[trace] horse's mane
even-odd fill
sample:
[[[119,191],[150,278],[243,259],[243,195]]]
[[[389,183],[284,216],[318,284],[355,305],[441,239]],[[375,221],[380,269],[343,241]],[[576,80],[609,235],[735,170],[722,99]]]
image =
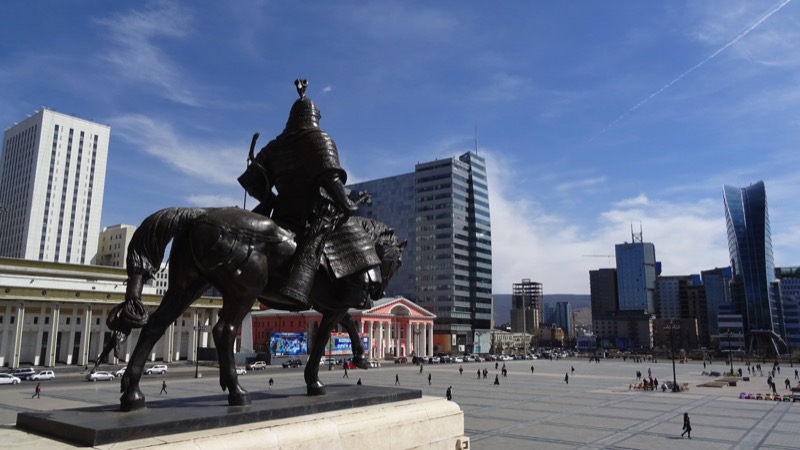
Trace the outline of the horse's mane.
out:
[[[352,217],[357,220],[365,231],[370,234],[378,245],[386,245],[395,246],[399,245],[399,241],[394,232],[394,229],[382,222],[376,220],[358,216]]]

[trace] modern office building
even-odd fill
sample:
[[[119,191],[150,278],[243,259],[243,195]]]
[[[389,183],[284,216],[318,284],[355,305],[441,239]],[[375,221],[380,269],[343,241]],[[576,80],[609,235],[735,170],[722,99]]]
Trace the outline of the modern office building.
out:
[[[701,274],[705,291],[708,322],[708,333],[711,339],[715,339],[718,335],[719,331],[718,322],[718,317],[721,305],[731,305],[731,298],[730,283],[732,276],[732,272],[729,266],[724,268],[717,268],[710,270],[702,271]]]
[[[781,328],[778,307],[774,298],[772,284],[775,280],[775,274],[768,207],[764,183],[761,181],[743,188],[725,185],[723,189],[723,194],[729,249],[733,277],[731,287],[733,312],[742,315],[748,352],[755,351],[775,354],[785,350],[780,333]]]
[[[781,334],[789,346],[789,351],[796,352],[800,350],[800,267],[776,267],[776,277],[778,280],[778,296],[776,299],[781,315],[781,321],[783,325],[783,330]]]
[[[593,321],[611,314],[618,310],[617,277],[617,270],[613,268],[603,268],[590,271],[590,286],[591,310]]]
[[[564,332],[565,338],[574,338],[575,334],[572,305],[568,302],[557,302],[555,306],[555,322]]]
[[[103,197],[110,127],[43,108],[5,131],[0,166],[0,256],[34,260],[82,264],[92,263],[96,254]]]
[[[617,275],[618,303],[620,311],[644,311],[650,314],[656,314],[655,299],[655,284],[658,273],[656,263],[655,248],[652,243],[643,242],[641,233],[632,235],[632,243],[616,244],[615,248]]]
[[[492,291],[491,236],[487,178],[484,159],[476,153],[469,152],[456,157],[417,164],[413,173],[349,185],[349,189],[369,191],[372,195],[372,205],[363,206],[359,214],[374,218],[395,227],[398,236],[410,240],[404,257],[406,272],[401,271],[387,292],[408,298],[435,314],[434,341],[436,352],[473,351],[475,330],[492,328]],[[412,279],[408,270],[413,270],[413,289]]]
[[[514,283],[512,286],[512,307],[510,312],[511,324],[511,331],[517,333],[521,332],[533,334],[537,334],[543,315],[543,293],[542,284],[528,279],[523,279],[521,283]]]

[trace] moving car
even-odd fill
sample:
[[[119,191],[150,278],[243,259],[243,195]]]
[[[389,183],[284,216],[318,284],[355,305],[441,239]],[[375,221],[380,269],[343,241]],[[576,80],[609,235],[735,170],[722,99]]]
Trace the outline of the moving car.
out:
[[[20,383],[21,379],[11,374],[0,374],[0,384],[10,384],[14,385]]]
[[[51,370],[45,370],[29,377],[30,380],[38,381],[41,380],[52,380],[56,377],[55,376],[54,372]]]
[[[160,374],[164,374],[166,373],[168,369],[167,365],[161,365],[157,364],[149,368],[145,371],[145,374],[150,375],[156,373]]]
[[[28,380],[32,376],[36,374],[35,368],[29,367],[27,368],[21,368],[15,369],[12,373],[12,375],[22,380]]]
[[[262,370],[267,368],[267,365],[265,361],[256,361],[246,365],[246,369],[249,370]]]
[[[238,366],[235,370],[237,375],[245,375],[247,372],[247,370],[243,368],[238,368]]]
[[[285,368],[294,368],[299,367],[303,365],[301,360],[299,359],[291,359],[282,363],[282,367]]]
[[[121,377],[125,373],[127,366],[123,366],[123,367],[119,369],[114,372],[115,377]]]
[[[102,371],[91,373],[86,376],[87,381],[95,382],[96,381],[113,381],[115,377],[114,374],[108,372]]]

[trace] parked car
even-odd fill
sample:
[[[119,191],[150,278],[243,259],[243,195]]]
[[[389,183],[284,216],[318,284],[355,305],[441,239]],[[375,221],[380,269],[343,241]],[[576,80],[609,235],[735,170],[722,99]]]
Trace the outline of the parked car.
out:
[[[370,359],[368,362],[370,367],[374,368],[378,368],[382,366],[381,365],[379,361],[375,359]]]
[[[299,359],[290,359],[282,363],[282,367],[285,368],[294,368],[299,367],[303,365],[302,361]]]
[[[30,367],[25,368],[21,368],[15,369],[12,373],[12,375],[22,380],[28,380],[32,376],[36,374],[35,368]]]
[[[123,366],[123,367],[119,369],[112,373],[115,375],[115,377],[119,377],[123,376],[126,370],[127,366]]]
[[[457,356],[453,358],[453,362],[456,363],[462,363],[464,362],[464,358],[460,356]]]
[[[407,357],[399,357],[394,360],[395,365],[396,364],[400,364],[407,363],[408,361]]]
[[[157,364],[145,370],[145,374],[150,375],[155,373],[160,374],[164,374],[168,371],[168,367],[167,365]]]
[[[251,363],[246,365],[246,369],[249,370],[262,370],[267,368],[267,363],[264,361],[255,361]]]
[[[21,382],[20,378],[17,377],[11,374],[0,374],[0,384],[13,384],[11,385],[17,384]]]
[[[436,356],[434,356],[429,359],[429,362],[433,364],[437,364],[441,362],[441,361],[440,357]]]
[[[86,376],[87,381],[95,382],[98,381],[111,381],[115,379],[114,374],[108,372],[102,371],[91,373]]]
[[[30,380],[36,381],[43,380],[52,380],[56,377],[55,376],[54,372],[51,370],[44,370],[34,375],[30,376]]]
[[[245,375],[247,372],[248,371],[244,368],[238,368],[238,366],[235,370],[237,375]]]

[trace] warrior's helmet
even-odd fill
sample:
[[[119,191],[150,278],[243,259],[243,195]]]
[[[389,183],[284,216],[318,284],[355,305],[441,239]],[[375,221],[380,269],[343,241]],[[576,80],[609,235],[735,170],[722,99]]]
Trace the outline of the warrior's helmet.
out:
[[[286,125],[286,130],[293,130],[307,128],[319,127],[319,121],[321,117],[321,113],[311,99],[305,97],[305,91],[308,84],[307,80],[298,79],[294,81],[300,98],[293,105],[290,112],[289,118]]]

